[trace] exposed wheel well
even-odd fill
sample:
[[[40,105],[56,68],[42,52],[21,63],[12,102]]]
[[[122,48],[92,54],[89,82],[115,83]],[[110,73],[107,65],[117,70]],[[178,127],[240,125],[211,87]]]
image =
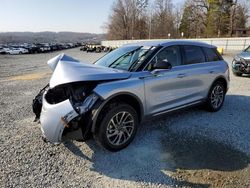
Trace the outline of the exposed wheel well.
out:
[[[222,83],[226,90],[227,93],[227,83],[226,79],[222,77],[218,77],[218,79],[217,77],[211,85],[207,94],[207,98],[208,97],[211,90],[211,89],[216,82],[221,82]]]
[[[98,128],[98,120],[100,115],[104,113],[101,112],[104,112],[108,108],[105,108],[111,104],[118,103],[125,103],[129,105],[134,108],[137,113],[139,122],[142,120],[143,113],[142,109],[143,110],[141,105],[137,98],[129,94],[121,94],[112,98],[102,106],[103,105],[99,105],[101,106],[101,110],[97,115],[95,123],[94,124],[93,123],[94,127],[92,127],[92,131],[94,131],[95,132]]]
[[[105,104],[105,106],[110,104],[113,103],[117,103],[122,102],[127,104],[134,108],[138,115],[138,117],[139,121],[140,121],[142,117],[141,118],[142,114],[142,111],[140,102],[134,97],[128,94],[123,94],[116,96],[110,100]]]
[[[214,81],[212,85],[217,82],[221,82],[227,91],[227,82],[225,78],[220,77],[218,78]]]

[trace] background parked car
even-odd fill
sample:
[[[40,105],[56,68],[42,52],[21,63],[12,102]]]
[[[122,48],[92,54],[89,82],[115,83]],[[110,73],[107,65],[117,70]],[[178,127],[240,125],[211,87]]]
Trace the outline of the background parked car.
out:
[[[29,45],[25,47],[24,48],[28,50],[30,54],[39,53],[39,47],[38,47],[34,45]]]
[[[243,74],[250,74],[250,47],[249,45],[246,49],[239,54],[236,55],[232,63],[232,67],[233,73],[237,76],[241,76]]]
[[[50,44],[37,44],[37,45],[39,48],[39,52],[41,52],[42,53],[51,51],[51,49],[49,45]]]
[[[23,48],[8,48],[6,51],[7,54],[15,55],[16,54],[22,54],[29,53],[29,51],[27,49]]]
[[[97,50],[96,46],[92,46],[97,44],[90,45],[86,45],[86,43],[82,43],[78,42],[71,43],[67,42],[68,43],[61,43],[52,42],[48,43],[16,43],[0,44],[0,54],[20,54],[27,53],[31,54],[38,53],[45,53],[49,52],[62,50],[74,48],[82,46],[80,49],[80,50],[87,51],[88,48],[88,52],[103,52],[104,47],[100,45],[99,46]]]
[[[88,47],[85,45],[81,47],[80,50],[81,51],[86,51]]]
[[[6,54],[6,49],[1,47],[0,48],[0,54]]]

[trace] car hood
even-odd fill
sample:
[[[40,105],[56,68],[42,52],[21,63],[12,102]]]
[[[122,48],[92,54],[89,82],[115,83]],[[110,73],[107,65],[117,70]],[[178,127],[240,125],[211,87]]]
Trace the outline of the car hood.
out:
[[[53,72],[52,76],[50,80],[50,88],[53,88],[59,85],[76,82],[85,81],[106,81],[111,80],[126,79],[130,77],[131,73],[127,71],[124,71],[116,69],[100,66],[84,62],[81,62],[71,57],[64,54],[61,54],[51,59],[47,63]]]
[[[237,55],[237,56],[246,60],[250,60],[250,52],[241,52],[241,53]]]

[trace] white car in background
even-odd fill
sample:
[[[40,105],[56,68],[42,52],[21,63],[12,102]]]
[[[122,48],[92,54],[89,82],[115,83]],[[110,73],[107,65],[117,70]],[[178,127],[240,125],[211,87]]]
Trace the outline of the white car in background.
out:
[[[8,48],[6,51],[7,54],[15,55],[16,54],[25,54],[29,52],[27,49],[23,48]]]
[[[0,54],[5,54],[6,52],[5,48],[0,47]]]

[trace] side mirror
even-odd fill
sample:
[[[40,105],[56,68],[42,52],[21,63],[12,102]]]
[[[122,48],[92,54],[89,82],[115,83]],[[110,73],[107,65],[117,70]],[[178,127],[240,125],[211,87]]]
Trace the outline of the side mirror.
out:
[[[172,67],[172,65],[166,60],[160,60],[162,61],[158,61],[153,65],[153,69],[171,69]]]

